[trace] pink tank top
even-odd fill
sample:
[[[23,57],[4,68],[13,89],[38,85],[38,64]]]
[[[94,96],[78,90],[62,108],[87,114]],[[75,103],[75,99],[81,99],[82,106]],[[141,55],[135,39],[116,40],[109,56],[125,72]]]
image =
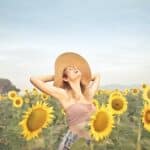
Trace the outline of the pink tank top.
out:
[[[76,104],[73,104],[70,106],[65,110],[67,118],[67,122],[69,126],[72,126],[85,121],[88,121],[92,112],[96,110],[96,107],[92,104],[74,103]]]

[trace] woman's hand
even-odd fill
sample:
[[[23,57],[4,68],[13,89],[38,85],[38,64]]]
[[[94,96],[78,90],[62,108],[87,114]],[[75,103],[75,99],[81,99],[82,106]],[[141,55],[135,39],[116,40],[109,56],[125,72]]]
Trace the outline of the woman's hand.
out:
[[[100,73],[94,73],[96,74],[92,74],[91,82],[92,81],[101,79],[100,78]]]
[[[86,95],[88,95],[88,99],[92,100],[94,95],[95,95],[98,89],[99,89],[100,83],[100,74],[98,73],[94,74],[93,73],[91,80],[91,81],[87,87],[85,91]]]

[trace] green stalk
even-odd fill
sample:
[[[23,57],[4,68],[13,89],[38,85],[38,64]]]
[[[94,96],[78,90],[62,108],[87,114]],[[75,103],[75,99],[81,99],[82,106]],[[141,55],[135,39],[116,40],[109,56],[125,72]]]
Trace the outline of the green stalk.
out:
[[[117,132],[116,135],[117,133],[116,138],[116,144],[119,146],[120,145],[119,140],[119,135],[120,137],[119,132],[119,128],[120,120],[120,116],[118,115],[114,116],[116,117],[116,127],[115,127]]]
[[[90,150],[94,150],[94,145],[92,141],[91,140],[90,146]]]
[[[136,150],[141,150],[141,142],[140,144],[141,138],[141,121],[139,121],[138,132],[137,141]]]
[[[119,141],[119,129],[120,117],[119,115],[115,116],[117,117],[117,141]]]

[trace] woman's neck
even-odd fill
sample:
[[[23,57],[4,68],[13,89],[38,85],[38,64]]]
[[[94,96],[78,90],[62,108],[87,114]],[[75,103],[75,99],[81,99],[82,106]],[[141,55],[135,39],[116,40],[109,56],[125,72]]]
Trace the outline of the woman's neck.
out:
[[[82,95],[81,87],[79,82],[73,82],[75,83],[70,83],[71,87],[71,91],[72,95],[75,99],[80,100],[82,97],[83,99],[83,93]]]

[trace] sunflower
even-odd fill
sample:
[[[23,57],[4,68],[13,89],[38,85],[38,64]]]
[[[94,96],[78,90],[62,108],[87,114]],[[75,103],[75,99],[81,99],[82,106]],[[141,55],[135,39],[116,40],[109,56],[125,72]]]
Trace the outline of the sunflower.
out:
[[[43,93],[41,95],[42,100],[48,100],[49,96],[47,94]]]
[[[26,95],[29,95],[30,91],[27,89],[24,90],[24,91]]]
[[[35,96],[39,95],[38,94],[38,90],[36,88],[32,88],[32,94]]]
[[[150,104],[147,105],[146,103],[144,106],[144,109],[142,111],[142,121],[144,125],[144,128],[148,131],[150,132]]]
[[[124,95],[122,96],[126,96],[127,94],[128,93],[124,91],[122,94]]]
[[[129,89],[125,89],[123,92],[124,97],[125,96],[129,93]]]
[[[131,90],[133,95],[137,95],[139,93],[139,89],[135,88],[134,88],[132,89]]]
[[[105,90],[104,93],[105,94],[109,96],[111,96],[109,95],[113,92],[110,90]]]
[[[116,96],[122,96],[122,93],[118,90],[113,91],[110,95],[110,98]]]
[[[21,134],[23,135],[26,140],[30,140],[36,137],[38,137],[38,134],[42,132],[42,128],[47,128],[47,126],[53,122],[54,115],[53,114],[54,112],[53,107],[46,106],[48,105],[48,104],[41,101],[39,103],[39,101],[34,105],[32,105],[32,107],[28,109],[25,113],[23,117],[23,119],[19,124],[22,128],[23,130]]]
[[[97,90],[96,94],[95,95],[99,96],[101,92],[101,90]]]
[[[99,103],[98,100],[94,99],[93,98],[92,102],[96,107],[96,109],[99,109],[100,105],[99,107]]]
[[[101,89],[100,92],[102,94],[106,95],[110,95],[112,91],[110,90]]]
[[[63,108],[61,108],[61,112],[65,117],[66,114]]]
[[[0,102],[3,98],[3,97],[0,93]]]
[[[23,105],[23,101],[22,97],[18,96],[14,98],[13,101],[13,106],[16,107],[21,107]]]
[[[149,102],[150,102],[150,86],[148,86],[144,89],[143,94],[144,101],[145,100]]]
[[[144,83],[142,85],[143,90],[144,89],[148,86]]]
[[[100,95],[101,94],[101,90],[98,90],[98,94]]]
[[[11,91],[9,91],[8,93],[8,97],[11,101],[12,100],[16,97],[17,97],[17,92],[13,90]]]
[[[127,92],[128,94],[129,90],[129,89],[126,88],[124,91],[125,92]]]
[[[25,98],[24,100],[26,104],[27,102],[27,105],[30,101],[30,99],[29,98]]]
[[[29,90],[27,89],[23,90],[26,92],[24,93],[29,93]]]
[[[127,110],[127,103],[128,105],[126,98],[123,96],[112,96],[114,97],[110,97],[109,100],[108,106],[112,111],[113,114],[118,114],[119,115],[123,113]]]
[[[110,135],[111,132],[113,127],[114,127],[114,119],[112,114],[110,110],[109,112],[106,107],[103,104],[90,118],[89,124],[90,128],[89,132],[90,132],[91,137],[95,139],[97,141],[103,140],[105,138]]]
[[[102,88],[100,91],[101,94],[104,94],[104,90]]]

